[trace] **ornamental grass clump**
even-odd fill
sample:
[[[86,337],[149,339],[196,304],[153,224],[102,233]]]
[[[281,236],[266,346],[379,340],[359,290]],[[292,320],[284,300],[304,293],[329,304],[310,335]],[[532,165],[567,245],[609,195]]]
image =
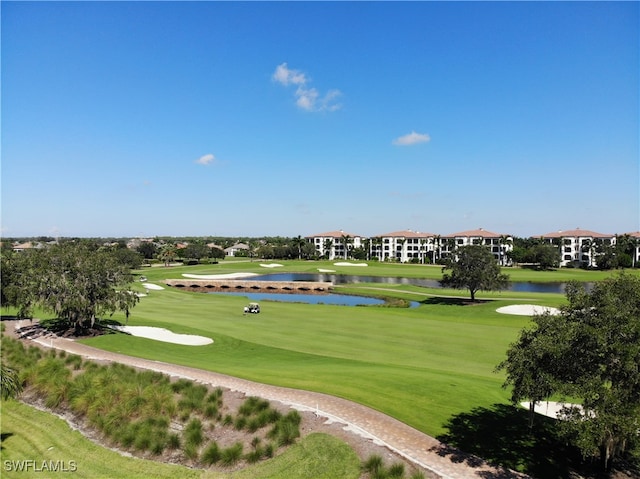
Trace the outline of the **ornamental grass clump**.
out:
[[[201,462],[206,465],[213,465],[221,460],[222,454],[218,445],[217,442],[213,441],[205,448],[201,455]]]
[[[223,449],[221,453],[220,463],[225,466],[231,466],[235,464],[242,458],[243,452],[243,444],[237,441],[233,446]]]
[[[184,431],[185,446],[199,446],[204,442],[204,437],[202,423],[199,419],[194,418],[189,421]]]
[[[285,416],[281,417],[274,425],[267,435],[270,439],[274,439],[279,446],[284,446],[292,444],[300,435],[299,426],[302,418],[296,410],[290,412]]]

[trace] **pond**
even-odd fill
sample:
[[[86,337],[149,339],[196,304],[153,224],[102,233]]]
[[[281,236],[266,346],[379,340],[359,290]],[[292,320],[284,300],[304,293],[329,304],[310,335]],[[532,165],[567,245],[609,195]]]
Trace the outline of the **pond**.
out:
[[[351,306],[358,306],[381,305],[386,301],[376,298],[366,297],[351,295],[329,293],[327,294],[302,294],[272,293],[260,293],[246,292],[232,293],[226,292],[222,293],[214,292],[208,294],[224,295],[241,296],[249,298],[249,300],[258,302],[268,300],[283,302],[294,302],[310,304],[325,304]]]
[[[262,281],[329,281],[336,285],[346,284],[361,283],[404,284],[408,284],[432,288],[441,288],[439,280],[415,278],[407,278],[385,277],[320,273],[273,273],[251,277],[251,280]],[[542,283],[528,282],[512,282],[510,287],[506,290],[516,292],[557,293],[563,294],[565,290],[565,283],[559,282]]]

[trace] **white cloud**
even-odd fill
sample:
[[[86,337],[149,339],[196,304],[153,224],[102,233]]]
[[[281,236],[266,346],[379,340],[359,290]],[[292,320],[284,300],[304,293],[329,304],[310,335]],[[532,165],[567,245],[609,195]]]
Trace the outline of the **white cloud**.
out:
[[[273,80],[278,82],[286,86],[290,84],[301,85],[305,84],[307,80],[306,76],[301,72],[297,70],[293,70],[288,68],[286,62],[278,65],[273,75]]]
[[[208,165],[216,162],[216,157],[212,154],[207,154],[200,157],[200,158],[195,161],[195,163],[202,165]]]
[[[276,69],[272,76],[273,80],[285,86],[292,85],[298,85],[294,94],[296,98],[296,105],[300,108],[307,111],[336,111],[343,106],[335,101],[341,94],[340,90],[334,89],[330,90],[322,97],[316,88],[306,86],[310,80],[306,75],[298,70],[289,69],[286,62],[276,66]]]
[[[429,142],[431,137],[427,134],[421,134],[414,131],[406,135],[401,136],[393,140],[392,144],[399,146],[406,146],[413,145],[419,143]]]

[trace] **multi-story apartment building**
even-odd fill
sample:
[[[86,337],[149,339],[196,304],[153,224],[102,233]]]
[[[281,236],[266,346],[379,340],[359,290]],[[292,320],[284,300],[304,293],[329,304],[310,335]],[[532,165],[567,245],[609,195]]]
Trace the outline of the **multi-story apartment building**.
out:
[[[484,245],[489,247],[496,260],[502,265],[509,265],[510,263],[507,253],[513,249],[513,238],[511,235],[495,233],[479,228],[479,229],[464,231],[443,236],[441,240],[442,255],[449,256],[455,253],[455,249],[463,246],[472,245]]]
[[[538,236],[545,241],[560,247],[560,266],[566,266],[570,264],[576,266],[597,267],[597,250],[600,245],[606,246],[615,245],[616,240],[616,236],[611,234],[606,234],[577,228],[572,230],[558,231]]]
[[[628,233],[627,234],[635,243],[633,248],[632,263],[634,267],[640,263],[640,231]]]
[[[423,264],[433,260],[435,234],[430,233],[405,230],[382,234],[371,238],[370,243],[370,256],[381,261],[395,260],[401,262],[408,262],[416,260]]]
[[[318,255],[331,260],[338,258],[346,259],[349,255],[349,251],[363,246],[365,238],[356,234],[344,232],[343,230],[338,230],[307,236],[306,239],[314,245]]]

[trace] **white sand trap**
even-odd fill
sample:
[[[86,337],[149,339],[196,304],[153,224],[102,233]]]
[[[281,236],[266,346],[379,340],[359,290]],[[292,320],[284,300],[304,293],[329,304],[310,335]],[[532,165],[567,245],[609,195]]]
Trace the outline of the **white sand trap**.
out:
[[[562,403],[550,401],[544,401],[536,404],[534,409],[536,413],[549,417],[556,419],[562,419],[561,411],[563,407],[578,407],[582,412],[582,407],[579,405],[568,403]],[[521,402],[521,406],[528,410],[529,408],[530,402]]]
[[[260,264],[261,267],[270,268],[282,267],[283,266],[282,264],[272,263],[270,264]]]
[[[318,271],[322,273],[333,273],[336,271],[334,270],[328,269],[324,269],[318,268]]]
[[[166,342],[184,345],[190,345],[194,346],[211,344],[214,340],[202,336],[174,333],[164,328],[140,326],[115,326],[113,329],[130,334],[134,336]]]
[[[187,278],[194,279],[212,280],[219,279],[230,279],[243,278],[258,275],[255,273],[241,272],[239,273],[213,274],[209,275],[195,274],[189,274],[183,273],[182,276]]]
[[[142,283],[142,286],[149,290],[164,290],[165,288],[159,285],[154,284],[150,283]]]
[[[544,313],[548,313],[554,315],[560,314],[560,311],[556,308],[549,307],[537,305],[524,304],[526,305],[513,305],[501,307],[495,310],[499,313],[506,314],[529,316],[539,315]]]
[[[354,263],[344,262],[340,262],[338,263],[334,263],[335,266],[354,266],[365,267],[369,265],[365,263]]]

